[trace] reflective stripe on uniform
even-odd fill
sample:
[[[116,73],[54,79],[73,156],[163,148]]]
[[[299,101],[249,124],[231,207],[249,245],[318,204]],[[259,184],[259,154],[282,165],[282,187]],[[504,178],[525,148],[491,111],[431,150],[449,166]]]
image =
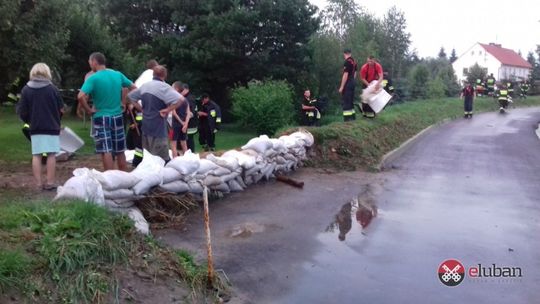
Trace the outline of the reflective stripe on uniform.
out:
[[[198,131],[198,129],[196,128],[188,128],[187,133],[188,134],[196,134]]]
[[[221,117],[217,117],[216,119],[216,123],[221,123]]]
[[[141,150],[142,149],[136,148],[134,152],[134,155],[139,157],[143,157],[143,151]]]
[[[136,121],[142,121],[143,119],[143,118],[142,114],[137,114],[136,119],[135,117]]]
[[[211,110],[210,112],[210,116],[212,117],[216,117],[216,115],[217,115],[215,110]]]
[[[309,117],[314,117],[315,116],[313,112],[306,112],[306,115]]]
[[[351,116],[355,114],[355,110],[354,109],[352,110],[347,110],[343,111],[343,116]]]
[[[30,128],[30,125],[29,124],[25,124],[24,123],[23,128]]]

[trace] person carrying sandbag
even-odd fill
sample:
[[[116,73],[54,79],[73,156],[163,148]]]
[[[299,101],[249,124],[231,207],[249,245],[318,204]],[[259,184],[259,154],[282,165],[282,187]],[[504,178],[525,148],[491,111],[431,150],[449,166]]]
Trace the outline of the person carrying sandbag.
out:
[[[362,83],[364,90],[368,87],[372,81],[376,80],[377,82],[375,89],[375,91],[378,91],[384,78],[383,69],[381,65],[376,61],[375,57],[370,55],[367,59],[367,62],[361,67],[360,72],[360,80]],[[373,118],[377,115],[375,113],[368,104],[363,102],[361,108],[364,117]]]

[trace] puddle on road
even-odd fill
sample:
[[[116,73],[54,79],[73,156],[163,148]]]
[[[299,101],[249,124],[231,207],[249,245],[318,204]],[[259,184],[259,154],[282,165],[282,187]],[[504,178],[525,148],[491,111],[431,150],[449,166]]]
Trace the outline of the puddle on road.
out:
[[[334,220],[326,229],[325,232],[336,233],[340,241],[345,241],[348,233],[352,230],[353,226],[356,226],[362,230],[362,234],[364,234],[363,230],[366,229],[377,215],[377,208],[374,197],[374,192],[372,187],[368,185],[365,190],[356,197],[342,206],[339,212],[335,215]]]
[[[246,238],[250,237],[255,234],[276,230],[282,228],[280,226],[272,224],[260,224],[253,222],[244,222],[246,223],[237,224],[227,231],[226,235],[233,238]]]

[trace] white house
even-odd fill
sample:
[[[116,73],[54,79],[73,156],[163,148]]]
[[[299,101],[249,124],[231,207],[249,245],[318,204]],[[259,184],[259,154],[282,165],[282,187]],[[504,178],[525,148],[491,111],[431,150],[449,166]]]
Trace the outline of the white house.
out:
[[[460,82],[465,79],[469,68],[476,63],[487,70],[487,75],[493,74],[497,81],[504,79],[509,79],[516,80],[528,78],[532,68],[529,62],[523,58],[513,50],[504,48],[499,44],[492,43],[488,44],[476,43],[459,57],[452,65],[459,81]]]

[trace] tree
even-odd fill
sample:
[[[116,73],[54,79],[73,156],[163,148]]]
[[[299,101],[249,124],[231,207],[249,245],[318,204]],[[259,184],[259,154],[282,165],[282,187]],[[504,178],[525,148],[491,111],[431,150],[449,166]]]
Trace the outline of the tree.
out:
[[[445,59],[445,60],[447,59],[447,55],[445,51],[444,47],[441,46],[440,50],[438,54],[438,58],[441,59]]]
[[[346,34],[352,25],[354,25],[362,12],[361,7],[353,0],[329,0],[327,5],[321,14],[322,16],[322,27],[324,31],[335,35],[342,40],[344,40]]]
[[[384,64],[384,68],[395,78],[401,76],[403,69],[404,62],[406,61],[411,41],[410,40],[410,33],[407,32],[407,23],[404,13],[394,6],[392,6],[385,15],[382,22],[382,37],[379,41],[381,52],[381,60]]]
[[[444,83],[441,78],[438,77],[436,78],[428,81],[427,86],[427,91],[426,93],[428,98],[438,99],[443,97],[445,96],[446,86]]]
[[[468,69],[467,77],[467,81],[470,83],[475,83],[477,79],[485,79],[487,75],[487,68],[482,67],[476,63]]]
[[[449,59],[450,63],[452,63],[456,61],[457,59],[456,50],[453,48],[451,52],[451,55]]]
[[[420,63],[414,66],[411,70],[409,74],[409,94],[412,99],[423,99],[427,97],[427,85],[430,78],[430,74],[428,69],[425,64]]]

